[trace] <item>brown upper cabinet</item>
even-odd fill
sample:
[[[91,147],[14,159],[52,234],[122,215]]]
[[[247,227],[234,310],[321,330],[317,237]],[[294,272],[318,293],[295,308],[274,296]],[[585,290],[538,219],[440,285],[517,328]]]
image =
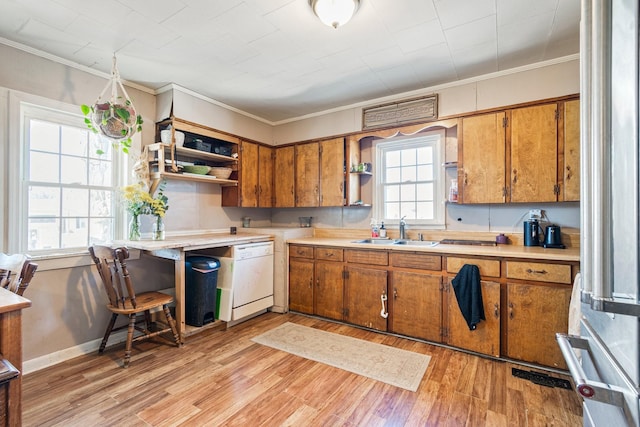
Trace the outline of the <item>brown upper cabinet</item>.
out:
[[[529,106],[462,118],[460,122],[462,129],[458,143],[458,162],[459,202],[467,204],[482,203],[579,201],[579,100],[568,100]]]
[[[295,145],[295,207],[343,206],[345,202],[344,188],[345,184],[344,162],[345,156],[344,138],[336,138],[317,142],[304,143]],[[276,170],[279,178],[278,164],[276,164]]]
[[[273,148],[248,141],[242,140],[240,144],[238,176],[238,187],[223,187],[222,192],[222,206],[247,207],[272,207],[273,183]]]
[[[274,172],[275,179],[274,180],[274,207],[295,207],[295,146],[291,145],[292,146],[278,147],[275,149]]]
[[[319,169],[320,165],[319,152],[319,142],[312,142],[296,145],[295,148],[295,207],[315,207],[319,206],[320,195],[319,180]]]

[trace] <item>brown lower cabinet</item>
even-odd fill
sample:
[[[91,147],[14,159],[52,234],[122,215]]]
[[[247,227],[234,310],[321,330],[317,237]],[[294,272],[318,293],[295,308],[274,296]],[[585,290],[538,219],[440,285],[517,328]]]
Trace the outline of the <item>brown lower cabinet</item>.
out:
[[[434,342],[441,342],[460,348],[495,357],[503,357],[561,369],[567,369],[555,339],[555,332],[567,332],[568,314],[573,279],[578,270],[579,262],[563,262],[508,259],[496,257],[465,257],[428,253],[386,250],[364,250],[292,244],[290,248],[290,309],[346,322],[380,331],[386,331]],[[474,331],[469,329],[459,309],[451,281],[464,264],[477,264],[480,270],[485,320],[479,323]]]
[[[477,325],[475,330],[470,330],[458,306],[456,296],[451,284],[452,278],[449,278],[448,295],[448,323],[447,343],[453,346],[497,357],[500,357],[500,332],[501,328],[500,319],[500,284],[496,282],[481,280],[481,284],[483,300],[483,306],[486,320],[481,322]]]

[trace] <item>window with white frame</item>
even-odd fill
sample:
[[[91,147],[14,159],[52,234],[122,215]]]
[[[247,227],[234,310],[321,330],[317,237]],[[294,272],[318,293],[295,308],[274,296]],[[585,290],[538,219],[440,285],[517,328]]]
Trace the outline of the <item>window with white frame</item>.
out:
[[[20,204],[18,249],[32,254],[84,250],[93,242],[110,240],[116,238],[116,190],[118,183],[118,168],[114,161],[114,154],[110,143],[88,130],[81,115],[42,107],[26,103],[20,103],[20,111],[22,130],[21,135],[22,159],[20,194],[26,195]],[[96,154],[98,149],[104,150],[105,154]]]
[[[444,159],[445,131],[434,131],[416,136],[397,138],[375,144],[376,158],[376,187],[374,216],[377,220],[392,224],[398,223],[402,217],[408,223],[431,227],[444,227],[444,221],[444,172],[441,166]]]

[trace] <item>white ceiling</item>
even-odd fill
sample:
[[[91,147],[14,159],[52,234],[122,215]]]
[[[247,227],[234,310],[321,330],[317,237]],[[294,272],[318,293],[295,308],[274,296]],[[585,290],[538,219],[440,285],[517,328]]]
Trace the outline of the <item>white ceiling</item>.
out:
[[[0,0],[0,37],[109,74],[113,53],[117,54],[118,68],[123,79],[155,90],[173,83],[273,123],[334,108],[579,53],[580,0],[361,0],[360,10],[348,24],[335,30],[320,23],[311,10],[307,0]]]

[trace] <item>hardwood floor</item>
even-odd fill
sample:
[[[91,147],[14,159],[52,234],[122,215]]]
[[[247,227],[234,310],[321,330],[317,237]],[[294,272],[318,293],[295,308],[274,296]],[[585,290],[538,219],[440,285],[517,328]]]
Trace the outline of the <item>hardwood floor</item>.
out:
[[[529,368],[479,357],[437,346],[369,331],[300,315],[268,313],[226,330],[211,330],[189,337],[184,347],[180,348],[151,341],[134,345],[130,368],[121,368],[123,345],[108,348],[101,357],[96,352],[23,376],[23,426],[260,426],[376,426],[582,426],[581,405],[575,391],[541,386],[511,375],[511,367]],[[287,321],[431,355],[431,360],[417,393],[408,391],[254,343],[249,339]]]

